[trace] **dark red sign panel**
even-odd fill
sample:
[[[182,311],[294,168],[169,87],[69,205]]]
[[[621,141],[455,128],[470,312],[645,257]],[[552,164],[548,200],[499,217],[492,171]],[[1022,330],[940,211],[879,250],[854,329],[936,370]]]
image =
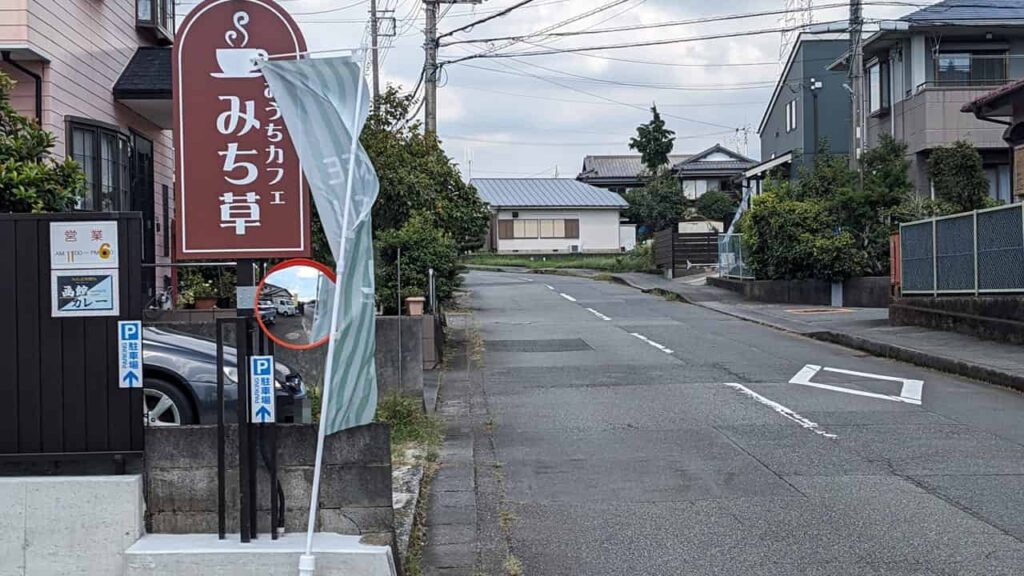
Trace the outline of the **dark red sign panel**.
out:
[[[296,57],[307,49],[300,30],[285,10],[271,0],[206,0],[194,8],[179,27],[173,51],[174,111],[176,170],[177,259],[282,258],[308,255],[310,251],[309,221],[311,208],[300,164],[277,106],[258,68],[258,61],[265,58]]]

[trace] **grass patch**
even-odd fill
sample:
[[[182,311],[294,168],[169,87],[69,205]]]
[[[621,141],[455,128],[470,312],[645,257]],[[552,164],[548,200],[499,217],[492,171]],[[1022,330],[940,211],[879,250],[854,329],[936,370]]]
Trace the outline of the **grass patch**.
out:
[[[463,260],[463,264],[489,266],[508,266],[521,267],[535,270],[573,268],[597,270],[608,272],[646,272],[655,268],[651,249],[647,247],[642,247],[633,251],[619,255],[514,255],[480,254],[466,256]]]
[[[424,413],[421,398],[392,393],[379,400],[375,421],[389,425],[391,432],[391,440],[393,451],[397,447],[409,444],[415,444],[429,448],[439,446],[443,440],[444,432],[444,424],[440,419],[431,415]]]

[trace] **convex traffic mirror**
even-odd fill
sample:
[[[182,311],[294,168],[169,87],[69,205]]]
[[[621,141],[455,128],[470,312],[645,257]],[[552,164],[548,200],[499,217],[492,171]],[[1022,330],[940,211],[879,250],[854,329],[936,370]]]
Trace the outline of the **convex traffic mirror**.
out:
[[[321,263],[307,259],[292,259],[274,266],[261,281],[256,292],[255,313],[261,329],[279,345],[290,349],[303,350],[319,346],[327,341],[326,331],[318,328],[324,324],[322,317],[330,314],[330,302],[320,302],[317,295],[333,293],[334,273]]]

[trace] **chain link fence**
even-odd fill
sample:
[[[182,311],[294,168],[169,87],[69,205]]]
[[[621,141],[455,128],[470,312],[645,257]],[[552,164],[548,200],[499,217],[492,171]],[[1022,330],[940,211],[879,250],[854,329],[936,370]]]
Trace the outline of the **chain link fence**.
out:
[[[724,234],[718,237],[718,248],[719,276],[724,277],[742,279],[754,279],[754,275],[745,262],[745,251],[742,239],[743,234]]]
[[[1024,206],[1016,204],[997,208],[919,221],[901,225],[900,236],[902,283],[902,294],[934,294],[1024,292]]]

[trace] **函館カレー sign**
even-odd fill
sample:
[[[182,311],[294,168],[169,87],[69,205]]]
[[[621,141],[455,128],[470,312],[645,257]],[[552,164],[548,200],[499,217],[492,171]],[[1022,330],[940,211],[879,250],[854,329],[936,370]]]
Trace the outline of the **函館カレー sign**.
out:
[[[179,27],[173,51],[174,120],[176,165],[177,255],[178,259],[221,259],[308,256],[310,206],[300,164],[277,106],[259,70],[259,61],[268,57],[298,57],[306,48],[300,30],[284,9],[271,0],[205,0],[193,9]]]

